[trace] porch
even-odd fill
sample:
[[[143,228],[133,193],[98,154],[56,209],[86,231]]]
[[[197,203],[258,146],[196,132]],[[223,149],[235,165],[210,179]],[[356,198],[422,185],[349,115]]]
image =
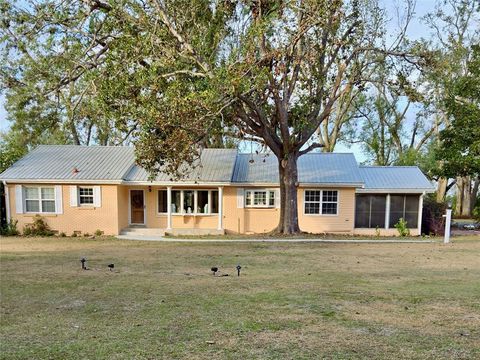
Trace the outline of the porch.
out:
[[[119,193],[120,212],[119,217],[119,229],[121,235],[149,235],[162,236],[166,233],[174,235],[216,235],[224,233],[223,188],[222,186],[214,187],[184,186],[123,186]]]

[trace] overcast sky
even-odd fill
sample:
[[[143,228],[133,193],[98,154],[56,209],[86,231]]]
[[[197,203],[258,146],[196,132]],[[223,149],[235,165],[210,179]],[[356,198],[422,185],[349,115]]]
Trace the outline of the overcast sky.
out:
[[[408,32],[409,39],[418,39],[422,37],[426,38],[430,35],[424,24],[421,23],[420,18],[433,10],[436,0],[418,0],[415,11],[415,19],[410,25]],[[389,31],[391,34],[395,34],[398,28],[395,13],[395,8],[396,4],[402,4],[402,0],[381,0],[385,5],[389,13],[392,20],[389,25]],[[0,95],[0,131],[4,131],[8,129],[9,125],[8,121],[6,120],[7,114],[4,107],[4,103],[5,99],[3,95]],[[338,145],[335,152],[354,152],[358,161],[365,161],[365,156],[361,153],[361,149],[357,146],[355,146],[348,148],[342,145]],[[413,109],[406,116],[410,118],[415,118],[415,112]]]

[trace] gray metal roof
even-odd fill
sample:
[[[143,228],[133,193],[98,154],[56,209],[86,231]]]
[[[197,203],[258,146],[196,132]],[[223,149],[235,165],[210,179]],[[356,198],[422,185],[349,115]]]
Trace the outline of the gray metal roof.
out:
[[[349,153],[311,153],[299,157],[298,164],[299,183],[308,184],[349,184],[356,185],[364,183],[358,169],[358,165],[353,154]],[[254,154],[239,154],[236,163],[232,179],[233,183],[270,183],[274,184],[279,182],[278,161],[274,155]],[[249,161],[253,159],[253,163]]]
[[[434,190],[434,187],[418,167],[414,166],[391,166],[387,167],[377,166],[360,166],[359,169],[362,177],[365,183],[365,190],[402,190]]]
[[[38,180],[121,180],[123,176],[130,168],[134,162],[134,149],[131,147],[97,146],[55,145],[41,145],[36,148],[14,164],[0,175],[1,180],[19,180],[23,179]],[[78,172],[72,171],[76,168]]]
[[[197,160],[191,167],[187,167],[181,172],[186,175],[178,181],[185,182],[230,182],[232,173],[234,166],[237,153],[237,149],[204,149],[198,162]],[[136,165],[134,165],[124,178],[125,181],[148,181],[148,173],[142,168]],[[159,173],[154,181],[163,182],[168,182],[172,181],[171,175],[166,173]]]
[[[135,164],[134,147],[108,146],[42,145],[33,150],[2,173],[0,179],[8,181],[58,181],[73,182],[77,181],[118,182],[148,182],[148,173],[143,169]],[[331,153],[310,153],[300,157],[298,161],[299,183],[304,184],[337,184],[357,186],[365,185],[363,191],[378,191],[385,190],[413,192],[434,190],[432,185],[418,167],[382,167],[358,166],[353,154]],[[257,184],[278,184],[278,163],[275,155],[255,154],[238,154],[236,149],[204,149],[200,158],[179,182]],[[160,173],[154,181],[164,183],[172,182],[170,174]]]

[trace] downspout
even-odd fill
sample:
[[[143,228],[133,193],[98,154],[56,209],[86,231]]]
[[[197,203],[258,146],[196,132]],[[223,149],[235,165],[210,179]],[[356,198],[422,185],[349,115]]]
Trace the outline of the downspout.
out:
[[[10,221],[10,207],[9,194],[9,190],[8,190],[6,181],[3,181],[4,188],[5,194],[5,200],[6,216],[6,220],[8,224]]]

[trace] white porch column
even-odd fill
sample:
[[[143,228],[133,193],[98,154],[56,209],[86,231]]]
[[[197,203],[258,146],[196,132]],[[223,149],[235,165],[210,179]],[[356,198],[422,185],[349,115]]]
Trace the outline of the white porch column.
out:
[[[390,207],[391,201],[390,194],[387,194],[386,201],[385,221],[385,229],[389,229]]]
[[[417,224],[418,228],[418,234],[420,237],[421,233],[422,221],[423,203],[423,198],[424,194],[421,194],[419,198],[419,203],[418,216],[418,220]]]
[[[5,181],[3,181],[5,196],[6,214],[6,219],[7,223],[9,223],[11,218],[10,215],[10,205],[9,194],[9,190]]]
[[[172,187],[170,186],[168,187],[167,188],[167,230],[171,230],[172,228]]]
[[[218,230],[223,230],[223,187],[218,187]]]

